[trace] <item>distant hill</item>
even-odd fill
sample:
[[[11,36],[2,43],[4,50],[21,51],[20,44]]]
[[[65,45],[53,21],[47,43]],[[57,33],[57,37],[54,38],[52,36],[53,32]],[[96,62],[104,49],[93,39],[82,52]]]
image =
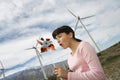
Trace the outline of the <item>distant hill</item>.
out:
[[[119,42],[114,45],[103,51],[102,51],[99,53],[98,54],[100,60],[106,75],[108,79],[109,80],[120,80],[120,68],[119,70],[120,66],[120,42]],[[44,80],[44,78],[42,72],[40,68],[36,69],[30,69],[19,72],[12,75],[8,76],[6,80]],[[46,72],[49,79],[50,80],[59,80],[57,79],[56,78],[53,71],[53,65],[51,64],[52,65],[48,65],[44,67],[45,71]],[[64,62],[56,63],[57,66],[60,66],[66,69],[68,69],[67,65],[67,61],[62,61]],[[99,55],[100,54],[102,55]]]
[[[23,70],[23,71],[18,72],[7,77],[6,80],[44,80],[44,77],[42,71],[41,71],[41,68],[39,68],[39,65],[38,68],[32,68],[32,69]],[[44,68],[48,78],[50,78],[49,80],[55,80],[56,77],[55,76],[53,71],[53,65],[52,64],[44,66]],[[63,67],[64,69],[67,69],[67,63],[66,63],[67,61],[62,61],[63,62],[55,63],[56,66],[60,66]],[[2,80],[1,78],[0,80]],[[54,78],[53,77],[54,77]],[[53,79],[52,78],[53,78]]]

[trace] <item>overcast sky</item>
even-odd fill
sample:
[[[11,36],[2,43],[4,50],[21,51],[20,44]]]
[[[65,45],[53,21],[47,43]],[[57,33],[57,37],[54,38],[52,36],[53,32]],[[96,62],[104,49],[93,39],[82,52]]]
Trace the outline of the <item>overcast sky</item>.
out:
[[[61,49],[56,42],[52,37],[51,35],[53,30],[60,26],[64,25],[68,25],[72,27],[74,29],[77,20],[74,16],[69,13],[67,9],[71,10],[76,16],[80,16],[82,18],[89,16],[94,15],[93,17],[82,20],[89,32],[101,50],[103,50],[120,41],[120,16],[119,18],[120,12],[120,0],[103,0],[105,1],[99,0],[59,0],[61,1],[55,0],[0,0],[0,59],[4,65],[5,68],[14,68],[25,65],[28,65],[28,61],[29,62],[33,60],[34,63],[35,61],[34,66],[33,65],[32,61],[29,66],[22,67],[22,69],[31,67],[37,66],[35,63],[37,64],[38,62],[36,59],[36,55],[34,51],[35,50],[28,51],[24,50],[31,47],[36,44],[36,40],[40,37],[44,37],[44,38],[48,37],[51,38],[57,49]],[[80,22],[79,24],[75,33],[76,33],[76,37],[89,42],[95,47],[88,35],[85,31],[83,27],[82,28]],[[45,64],[50,63],[48,57],[50,56],[55,58],[59,56],[56,55],[57,52],[52,52],[56,54],[49,54],[43,55],[45,60]],[[59,57],[59,58],[64,55],[67,54],[67,53],[63,54]],[[68,58],[65,55],[64,59]],[[68,52],[70,51],[65,51]]]

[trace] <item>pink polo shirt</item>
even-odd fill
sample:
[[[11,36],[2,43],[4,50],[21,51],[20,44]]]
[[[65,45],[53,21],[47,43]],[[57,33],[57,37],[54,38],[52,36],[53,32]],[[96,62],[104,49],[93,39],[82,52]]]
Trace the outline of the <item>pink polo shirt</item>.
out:
[[[71,55],[68,56],[68,62],[69,68],[74,72],[68,72],[68,80],[105,80],[106,78],[104,74],[104,72],[102,68],[99,60],[94,49],[93,48],[89,43],[83,41],[81,42],[80,43],[74,55],[69,54]]]

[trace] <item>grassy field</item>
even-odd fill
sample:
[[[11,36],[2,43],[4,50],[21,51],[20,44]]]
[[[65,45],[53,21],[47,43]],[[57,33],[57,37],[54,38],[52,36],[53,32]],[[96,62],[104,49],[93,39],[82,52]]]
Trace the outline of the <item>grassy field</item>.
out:
[[[120,42],[107,49],[101,52],[101,55],[99,57],[100,60],[106,75],[108,79],[109,80],[120,80]]]

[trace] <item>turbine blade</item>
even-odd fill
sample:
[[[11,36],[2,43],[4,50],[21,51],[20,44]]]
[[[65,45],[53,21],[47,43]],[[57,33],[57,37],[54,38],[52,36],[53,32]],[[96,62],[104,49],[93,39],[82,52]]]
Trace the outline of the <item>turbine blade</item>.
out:
[[[0,69],[0,71],[3,71],[5,69]]]
[[[33,48],[34,47],[25,49],[26,50],[35,49]]]
[[[37,42],[35,47],[39,46],[38,45],[38,44]]]
[[[73,12],[68,9],[67,9],[73,16],[77,18],[77,17]]]
[[[0,71],[5,70],[11,70],[9,69],[0,69]]]
[[[78,25],[79,19],[77,19],[77,21],[75,25],[74,31],[76,31]]]
[[[30,48],[24,49],[27,50],[38,48],[42,48],[40,47],[34,47]]]
[[[90,16],[86,16],[88,17],[80,18],[82,19],[80,20],[85,19],[95,16],[96,15],[92,15]]]

